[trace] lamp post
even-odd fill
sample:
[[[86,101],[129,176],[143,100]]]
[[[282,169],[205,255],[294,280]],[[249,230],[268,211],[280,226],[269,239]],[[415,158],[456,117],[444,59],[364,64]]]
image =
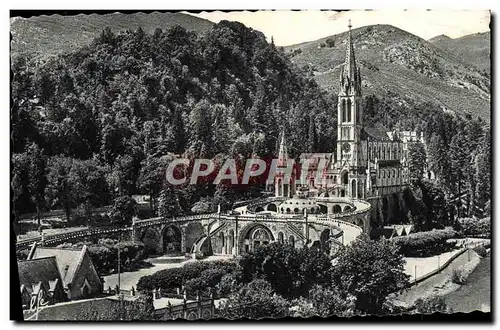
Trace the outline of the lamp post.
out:
[[[117,294],[119,298],[119,303],[120,313],[119,311],[120,318],[123,322],[123,296],[121,293],[121,275],[120,277],[121,269],[121,250],[120,245],[122,238],[122,232],[120,232],[118,243],[118,264],[117,268],[118,272],[118,290]]]

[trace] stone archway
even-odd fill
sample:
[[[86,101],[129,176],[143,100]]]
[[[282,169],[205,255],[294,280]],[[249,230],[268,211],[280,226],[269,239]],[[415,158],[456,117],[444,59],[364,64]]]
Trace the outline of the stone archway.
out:
[[[356,179],[353,179],[351,182],[351,197],[353,198],[357,198],[357,188]]]
[[[267,207],[267,211],[277,212],[277,208],[276,204],[271,203],[271,205],[270,203]]]
[[[295,237],[292,235],[290,235],[288,239],[289,244],[293,247],[295,247]]]
[[[326,228],[328,229],[323,230],[320,235],[320,240],[321,246],[326,248],[329,249],[330,243],[330,241],[329,243],[331,233],[330,229]]]
[[[181,253],[182,239],[182,234],[180,229],[173,225],[165,227],[162,234],[163,250],[164,254],[177,254]]]
[[[343,212],[342,211],[342,210],[341,206],[337,204],[338,205],[334,205],[332,209],[332,210],[334,214],[339,213]]]
[[[234,243],[234,231],[235,230],[231,229],[227,237],[227,252],[228,254],[232,254],[233,253]]]
[[[140,241],[144,244],[146,252],[146,253],[151,254],[156,254],[159,252],[158,249],[160,245],[161,235],[159,231],[152,227],[147,227],[142,233],[140,237]]]
[[[219,243],[219,251],[217,251],[221,254],[226,254],[227,245],[226,238],[224,234],[224,232],[220,232],[218,239]]]
[[[279,232],[278,235],[278,242],[281,244],[285,243],[284,242],[284,236],[283,232]]]
[[[261,212],[264,211],[264,208],[260,206],[256,207],[255,210],[256,214],[257,212]]]
[[[328,209],[326,205],[320,204],[318,204],[319,208],[319,213],[326,214],[328,213]]]
[[[205,230],[200,222],[191,222],[186,226],[185,233],[185,246],[187,251],[186,252],[190,251],[193,245],[201,236],[205,234]]]
[[[240,246],[240,251],[244,252],[248,252],[253,251],[257,247],[268,244],[276,240],[275,239],[270,229],[264,225],[260,224],[253,223],[248,225],[243,229],[241,233]]]

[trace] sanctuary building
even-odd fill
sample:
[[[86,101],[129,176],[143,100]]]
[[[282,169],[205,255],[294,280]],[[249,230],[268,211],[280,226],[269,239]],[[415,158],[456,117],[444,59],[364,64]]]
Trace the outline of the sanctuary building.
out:
[[[396,131],[386,132],[364,126],[361,87],[361,74],[356,62],[351,32],[351,25],[349,25],[348,39],[345,59],[340,72],[340,88],[338,96],[337,115],[337,138],[336,153],[304,153],[299,156],[301,164],[308,159],[308,166],[295,170],[289,178],[285,178],[284,169],[288,156],[284,133],[281,137],[278,158],[277,174],[275,178],[275,197],[292,197],[296,195],[340,197],[348,197],[354,199],[363,199],[373,196],[381,196],[401,191],[409,183],[408,158],[408,147],[410,143],[420,142],[424,143],[423,134],[407,131]]]

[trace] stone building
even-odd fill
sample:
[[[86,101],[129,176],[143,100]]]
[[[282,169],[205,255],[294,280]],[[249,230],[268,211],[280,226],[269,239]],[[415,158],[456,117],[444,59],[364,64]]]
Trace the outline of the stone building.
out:
[[[44,258],[20,261],[18,263],[18,270],[20,285],[21,298],[23,310],[35,310],[37,305],[42,306],[59,302],[66,301],[67,297],[64,290],[64,285],[58,269],[55,257],[46,257]]]
[[[401,191],[409,183],[408,162],[408,145],[417,142],[423,142],[423,135],[408,131],[401,132],[397,131],[387,132],[365,126],[363,122],[363,112],[360,70],[356,63],[355,53],[351,33],[351,24],[349,28],[345,59],[340,72],[340,89],[338,94],[337,117],[337,144],[335,153],[304,153],[299,156],[301,163],[308,158],[309,162],[307,170],[303,168],[296,171],[299,178],[297,182],[297,191],[307,195],[345,197],[356,199],[363,199],[374,196],[381,196]],[[286,150],[286,142],[283,134],[280,146],[280,157],[289,155],[282,154],[282,150]],[[282,197],[281,190],[275,190],[275,197]],[[276,178],[278,189],[281,177]],[[293,186],[288,191],[294,191]]]
[[[42,247],[35,244],[28,255],[28,260],[36,260],[44,258],[54,258],[59,271],[63,286],[67,299],[72,300],[94,297],[102,293],[103,285],[102,281],[97,272],[91,259],[86,245],[79,249],[67,249],[48,247]]]

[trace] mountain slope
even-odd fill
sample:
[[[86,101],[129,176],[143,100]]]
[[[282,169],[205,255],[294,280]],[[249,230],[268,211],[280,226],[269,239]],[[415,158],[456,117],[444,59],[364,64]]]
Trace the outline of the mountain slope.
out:
[[[90,43],[104,28],[109,27],[115,32],[122,31],[129,29],[134,30],[140,27],[147,33],[151,33],[157,28],[165,29],[178,24],[186,29],[201,32],[208,30],[213,26],[212,22],[186,14],[178,13],[165,13],[155,12],[146,14],[140,12],[131,14],[115,13],[103,15],[95,14],[86,15],[82,14],[71,16],[52,15],[48,16],[44,15],[27,18],[15,17],[11,18],[10,23],[12,37],[11,46],[11,53],[14,57],[21,53],[27,53],[39,57],[44,57],[74,51],[81,47]]]
[[[438,104],[445,110],[463,114],[480,115],[484,120],[490,121],[490,77],[475,67],[464,62],[453,55],[414,35],[390,25],[373,25],[352,30],[353,40],[357,62],[361,70],[364,95],[372,94],[392,98],[401,103],[407,98],[421,102],[429,101]],[[347,37],[347,32],[314,41],[286,47],[287,51],[291,52],[292,62],[308,70],[322,87],[334,93],[338,91],[340,65],[344,62]]]
[[[491,61],[490,56],[491,35],[489,31],[484,33],[479,33],[468,35],[454,39],[448,37],[444,38],[440,36],[432,38],[429,41],[438,47],[456,56],[465,62],[473,65],[482,70],[490,72]]]

